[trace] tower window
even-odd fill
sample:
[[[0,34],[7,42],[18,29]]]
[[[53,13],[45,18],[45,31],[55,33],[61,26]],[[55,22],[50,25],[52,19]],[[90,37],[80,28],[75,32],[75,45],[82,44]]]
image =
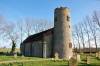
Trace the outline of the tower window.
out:
[[[55,16],[54,21],[57,21],[57,17],[56,18]]]
[[[70,21],[70,17],[68,15],[67,17],[67,21]]]
[[[72,43],[70,41],[69,46],[69,48],[72,48]]]
[[[70,29],[70,24],[69,27]]]

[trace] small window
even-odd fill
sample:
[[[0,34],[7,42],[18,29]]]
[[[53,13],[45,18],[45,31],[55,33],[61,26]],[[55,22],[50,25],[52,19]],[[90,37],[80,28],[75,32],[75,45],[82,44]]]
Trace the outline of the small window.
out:
[[[70,29],[70,24],[69,27]]]
[[[68,15],[67,17],[67,21],[70,21],[70,17]]]
[[[55,16],[54,21],[57,21],[57,17],[56,18]]]
[[[72,43],[70,41],[69,46],[69,48],[72,48]]]

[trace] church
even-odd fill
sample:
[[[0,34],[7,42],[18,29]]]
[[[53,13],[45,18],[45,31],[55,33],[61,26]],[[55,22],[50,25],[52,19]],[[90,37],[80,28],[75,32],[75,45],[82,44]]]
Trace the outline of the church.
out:
[[[72,36],[71,25],[70,16],[70,12],[69,8],[65,7],[58,7],[60,8],[56,8],[54,11],[54,27],[39,33],[32,35],[28,37],[22,42],[20,46],[21,54],[25,56],[41,57],[46,58],[54,57],[56,53],[57,55],[58,53],[58,57],[64,59],[70,59],[70,56],[71,58],[73,54],[72,49]]]

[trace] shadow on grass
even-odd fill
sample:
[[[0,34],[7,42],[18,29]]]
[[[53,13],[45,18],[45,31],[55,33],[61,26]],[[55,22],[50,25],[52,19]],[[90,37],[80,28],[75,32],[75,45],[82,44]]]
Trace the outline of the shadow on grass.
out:
[[[100,66],[100,64],[91,64],[81,63],[77,66]]]

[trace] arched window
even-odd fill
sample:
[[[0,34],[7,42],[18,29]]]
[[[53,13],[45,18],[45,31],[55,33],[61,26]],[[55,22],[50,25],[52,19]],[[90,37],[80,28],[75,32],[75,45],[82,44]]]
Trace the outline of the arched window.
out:
[[[72,43],[70,41],[69,46],[69,48],[72,48]]]
[[[55,17],[54,19],[55,23],[57,21],[57,17]]]
[[[68,15],[67,17],[67,21],[70,21],[70,17]]]
[[[70,24],[69,27],[70,29]]]

